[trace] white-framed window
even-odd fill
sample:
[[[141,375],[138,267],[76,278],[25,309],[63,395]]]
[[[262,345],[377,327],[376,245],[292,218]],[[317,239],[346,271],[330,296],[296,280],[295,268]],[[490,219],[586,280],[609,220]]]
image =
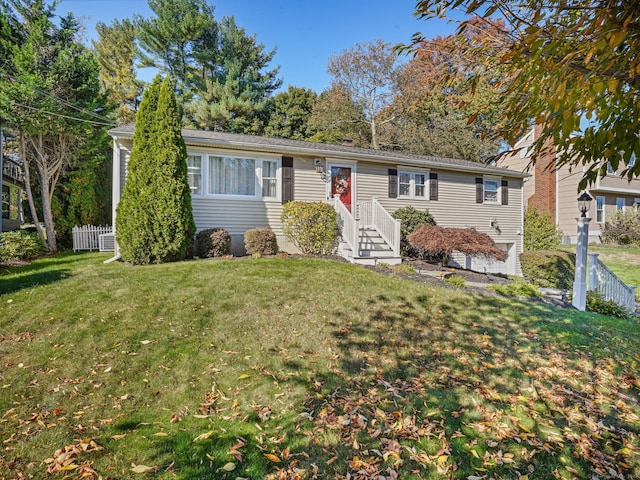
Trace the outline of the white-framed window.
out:
[[[188,180],[192,195],[200,195],[202,192],[201,188],[202,186],[202,155],[188,155],[187,160],[187,170]]]
[[[272,160],[262,160],[262,198],[277,198],[277,188],[278,184],[277,177],[277,171],[278,165],[276,161]]]
[[[614,175],[615,173],[615,172],[611,164],[611,163],[608,162],[607,165],[607,175]]]
[[[624,211],[625,209],[625,200],[626,199],[618,197],[620,198],[616,198],[616,210],[620,211]]]
[[[640,208],[640,198],[635,198],[633,204],[633,208],[637,210],[638,209]]]
[[[596,196],[596,222],[599,223],[604,223],[605,213],[605,197],[601,196]]]
[[[500,186],[501,182],[499,178],[493,177],[484,177],[483,182],[483,203],[499,203],[500,195]]]
[[[187,165],[188,179],[192,195],[202,196],[231,197],[241,199],[265,199],[276,200],[280,198],[280,158],[261,158],[239,155],[229,152],[215,154],[203,152],[189,152],[187,159]]]
[[[636,157],[635,153],[633,153],[630,158],[628,163],[628,167],[631,168],[635,165]]]
[[[398,197],[424,199],[428,199],[427,181],[429,173],[425,171],[418,171],[402,170],[398,169]]]
[[[208,156],[208,162],[209,172],[207,193],[211,195],[241,196],[248,197],[257,197],[256,159],[250,158],[243,158],[220,156]]]

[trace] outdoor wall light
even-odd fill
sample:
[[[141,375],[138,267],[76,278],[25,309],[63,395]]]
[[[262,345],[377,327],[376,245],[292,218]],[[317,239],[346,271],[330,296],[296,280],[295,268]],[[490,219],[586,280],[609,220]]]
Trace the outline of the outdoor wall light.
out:
[[[590,203],[593,199],[592,198],[588,193],[584,192],[578,197],[579,212],[580,210],[581,214],[581,218],[585,218],[587,213],[588,212],[590,207]]]
[[[314,162],[315,169],[316,173],[322,174],[326,173],[324,171],[324,167],[322,164],[322,160],[320,159],[315,159]]]

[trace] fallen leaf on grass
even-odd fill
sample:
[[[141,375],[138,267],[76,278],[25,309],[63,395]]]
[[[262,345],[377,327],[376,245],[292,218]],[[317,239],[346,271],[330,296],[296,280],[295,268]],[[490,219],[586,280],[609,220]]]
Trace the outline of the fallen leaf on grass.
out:
[[[263,455],[271,461],[275,463],[279,463],[281,462],[280,458],[273,454],[268,453]]]
[[[154,473],[158,471],[158,467],[154,467],[143,465],[139,465],[131,464],[133,465],[131,469],[131,471],[138,474],[149,473]]]
[[[226,471],[231,471],[235,470],[236,466],[235,463],[231,462],[229,462],[223,466],[222,469]]]
[[[202,441],[207,439],[211,437],[214,433],[214,431],[209,431],[207,432],[202,434],[196,437],[193,441],[196,442]]]

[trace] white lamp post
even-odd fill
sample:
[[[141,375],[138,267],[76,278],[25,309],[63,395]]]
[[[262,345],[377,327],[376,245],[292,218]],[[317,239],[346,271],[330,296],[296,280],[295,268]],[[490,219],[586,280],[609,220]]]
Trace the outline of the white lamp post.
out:
[[[578,199],[579,209],[581,213],[580,217],[576,219],[578,224],[577,237],[576,256],[575,273],[573,289],[572,304],[577,310],[585,311],[586,307],[586,285],[587,263],[588,235],[590,218],[586,216],[589,209],[592,197],[584,191]]]

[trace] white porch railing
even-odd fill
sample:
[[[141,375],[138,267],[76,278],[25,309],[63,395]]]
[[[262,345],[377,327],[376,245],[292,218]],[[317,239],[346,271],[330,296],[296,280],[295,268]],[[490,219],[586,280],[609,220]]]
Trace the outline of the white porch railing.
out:
[[[589,290],[594,290],[603,298],[608,301],[612,301],[631,312],[635,312],[635,295],[636,287],[627,285],[621,280],[605,265],[599,261],[597,253],[588,254],[589,258]]]
[[[391,247],[395,256],[400,256],[400,221],[393,218],[375,198],[370,201],[359,203],[359,219],[362,226],[367,227],[373,227],[378,231],[380,235]]]
[[[99,250],[100,246],[100,235],[109,234],[113,233],[112,227],[108,225],[102,226],[85,225],[83,226],[76,226],[72,229],[73,245],[73,251],[88,250]]]
[[[343,241],[346,243],[353,253],[353,255],[357,255],[358,251],[359,233],[358,223],[338,196],[331,199],[331,200],[338,215],[338,221]]]

